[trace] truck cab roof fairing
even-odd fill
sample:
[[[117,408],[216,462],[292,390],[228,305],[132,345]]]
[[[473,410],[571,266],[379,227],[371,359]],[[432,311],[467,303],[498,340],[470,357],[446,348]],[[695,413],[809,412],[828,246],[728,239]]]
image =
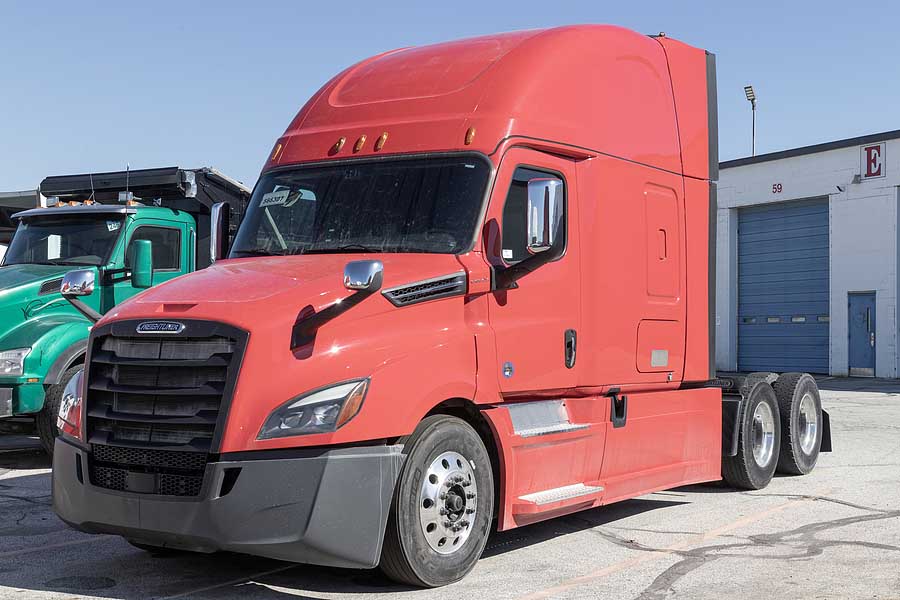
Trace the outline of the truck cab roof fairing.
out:
[[[666,54],[659,41],[615,26],[584,25],[494,35],[385,53],[352,66],[326,84],[298,113],[279,142],[282,146],[266,166],[371,155],[460,150],[477,150],[491,155],[502,140],[514,136],[559,141],[674,172],[682,172],[673,93],[669,80]],[[374,141],[386,131],[389,136],[381,151],[375,149]],[[466,144],[466,131],[476,130],[470,144]],[[348,142],[336,150],[339,138]],[[362,135],[367,139],[356,149]]]

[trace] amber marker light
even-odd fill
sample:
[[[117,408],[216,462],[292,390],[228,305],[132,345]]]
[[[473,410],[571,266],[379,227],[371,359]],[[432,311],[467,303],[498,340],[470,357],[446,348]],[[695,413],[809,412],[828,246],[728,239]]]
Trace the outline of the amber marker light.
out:
[[[341,150],[344,146],[346,142],[346,138],[345,137],[341,137],[335,144],[333,147],[333,153],[336,153],[341,151]]]
[[[353,149],[353,153],[357,153],[362,150],[366,141],[367,137],[364,133],[356,142]]]
[[[270,161],[275,161],[280,155],[282,151],[283,147],[281,143],[277,143],[271,155]]]
[[[387,140],[388,136],[388,132],[383,132],[376,141],[374,148],[375,151],[380,151],[384,146]]]
[[[369,380],[362,380],[353,390],[348,396],[344,403],[336,422],[336,428],[340,428],[344,424],[355,416],[359,412],[367,391]]]
[[[465,145],[471,145],[473,141],[475,134],[476,130],[474,127],[470,127],[467,131],[465,137]]]

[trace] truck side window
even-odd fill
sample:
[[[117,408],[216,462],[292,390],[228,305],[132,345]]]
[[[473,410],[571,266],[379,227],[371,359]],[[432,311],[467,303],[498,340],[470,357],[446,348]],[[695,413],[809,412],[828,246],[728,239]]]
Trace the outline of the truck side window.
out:
[[[528,181],[535,178],[554,177],[564,179],[561,174],[553,172],[547,172],[525,167],[518,167],[514,173],[509,191],[504,204],[502,222],[502,258],[506,264],[513,264],[521,261],[530,256],[526,248],[526,239],[528,194],[527,189]],[[562,227],[561,235],[558,242],[566,245],[565,235],[566,227]],[[564,212],[564,219],[568,219]]]
[[[152,242],[153,271],[180,271],[181,245],[181,231],[177,229],[151,226],[142,226],[137,229],[132,236],[126,252],[125,265],[128,269],[132,266],[134,253],[134,242],[140,240],[148,240]]]

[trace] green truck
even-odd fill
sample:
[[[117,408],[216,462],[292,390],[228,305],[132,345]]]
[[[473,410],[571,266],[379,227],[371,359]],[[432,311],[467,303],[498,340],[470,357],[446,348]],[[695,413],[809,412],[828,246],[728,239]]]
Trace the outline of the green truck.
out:
[[[143,289],[207,266],[223,256],[249,199],[250,189],[212,168],[184,169],[175,167],[94,174],[47,177],[38,189],[49,207],[30,209],[10,215],[16,228],[0,265],[0,426],[6,431],[34,425],[45,449],[51,453],[57,432],[56,417],[64,387],[82,366],[92,320]],[[72,270],[92,270],[97,290],[82,303],[71,304],[59,292],[63,277]],[[146,277],[132,277],[132,266],[147,261],[153,263]]]

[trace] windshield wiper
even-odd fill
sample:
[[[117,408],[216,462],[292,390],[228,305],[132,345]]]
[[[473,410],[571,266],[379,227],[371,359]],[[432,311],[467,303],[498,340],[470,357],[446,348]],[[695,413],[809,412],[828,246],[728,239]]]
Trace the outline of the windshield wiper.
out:
[[[236,250],[235,253],[241,255],[237,258],[246,257],[264,257],[285,256],[285,253],[281,252],[273,252],[265,250],[256,249],[252,250]]]
[[[366,253],[376,253],[383,252],[383,248],[378,248],[357,244],[346,244],[348,245],[330,247],[308,248],[304,249],[300,247],[291,253],[299,254],[353,253],[359,252]]]

